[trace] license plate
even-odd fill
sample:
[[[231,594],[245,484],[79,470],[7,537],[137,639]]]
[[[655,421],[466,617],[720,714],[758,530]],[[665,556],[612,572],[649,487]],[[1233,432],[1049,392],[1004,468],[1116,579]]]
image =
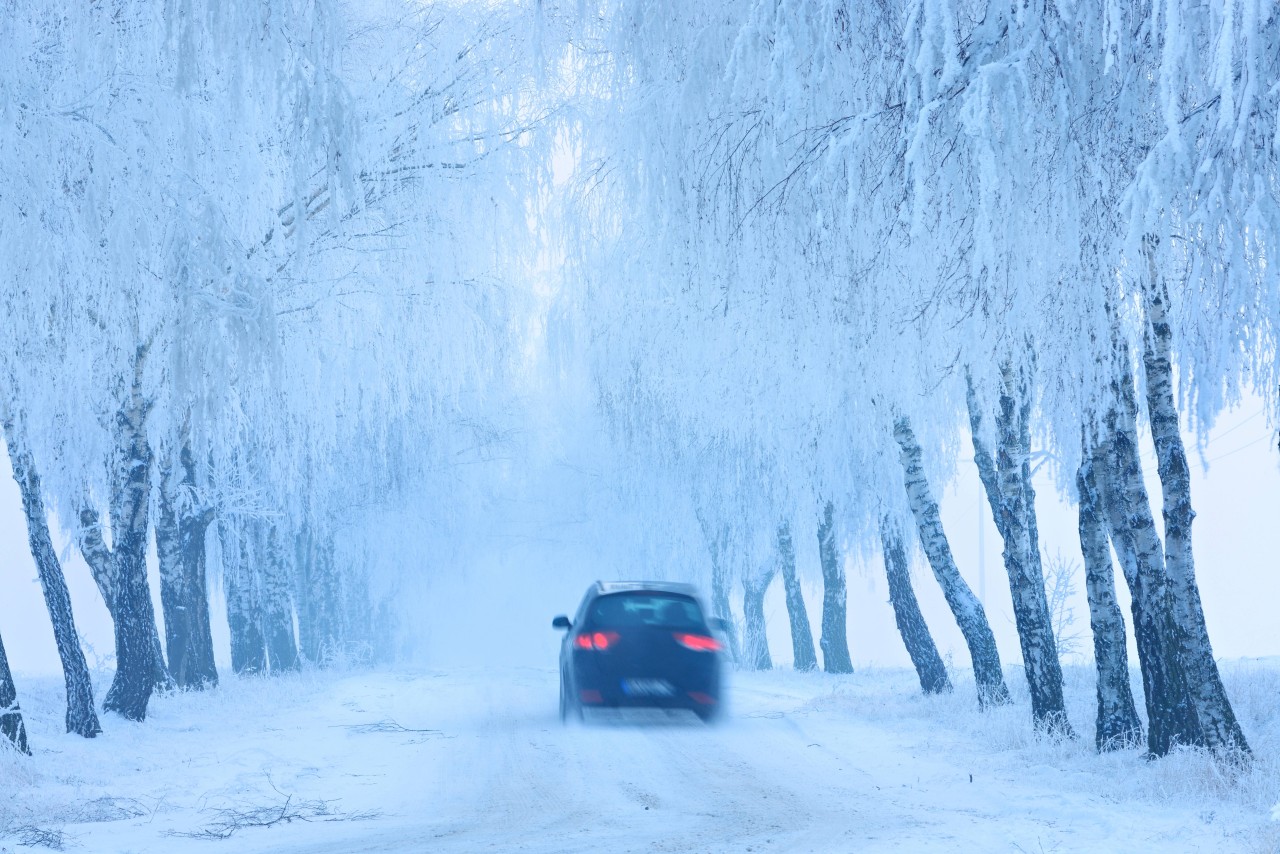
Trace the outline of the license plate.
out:
[[[667,681],[660,679],[623,679],[621,685],[622,692],[629,696],[671,696],[674,692],[672,685]]]

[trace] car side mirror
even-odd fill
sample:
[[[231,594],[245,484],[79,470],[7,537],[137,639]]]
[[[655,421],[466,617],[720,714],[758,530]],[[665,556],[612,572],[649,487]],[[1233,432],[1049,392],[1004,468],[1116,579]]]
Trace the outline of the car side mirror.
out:
[[[711,629],[721,634],[726,635],[730,634],[731,628],[729,622],[723,618],[715,617],[708,620],[709,625]]]
[[[559,615],[554,618],[552,624],[553,628],[558,629],[569,629],[573,626],[567,616]]]

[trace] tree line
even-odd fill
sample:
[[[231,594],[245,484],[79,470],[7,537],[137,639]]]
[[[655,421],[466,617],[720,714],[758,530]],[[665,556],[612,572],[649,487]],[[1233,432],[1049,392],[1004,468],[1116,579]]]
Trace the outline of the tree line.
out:
[[[576,79],[598,99],[576,130],[583,158],[566,215],[575,226],[566,294],[576,321],[599,344],[589,358],[600,399],[620,440],[649,450],[700,502],[715,609],[726,614],[732,578],[742,583],[746,662],[767,667],[761,599],[772,576],[782,573],[798,668],[815,667],[811,628],[793,584],[793,533],[817,530],[824,595],[819,645],[828,671],[848,670],[841,549],[882,554],[897,623],[926,693],[950,687],[912,592],[905,544],[917,540],[966,642],[982,707],[1010,702],[988,617],[957,568],[938,509],[937,490],[971,449],[1002,545],[1035,727],[1071,738],[1048,604],[1031,477],[1032,445],[1049,450],[1064,494],[1077,506],[1098,682],[1097,749],[1126,747],[1145,735],[1129,686],[1126,625],[1116,598],[1115,563],[1128,585],[1146,709],[1145,748],[1154,757],[1186,744],[1240,756],[1250,751],[1218,672],[1196,582],[1188,459],[1182,424],[1204,428],[1248,387],[1275,416],[1275,335],[1280,305],[1273,250],[1280,231],[1280,11],[1245,2],[1216,7],[1170,0],[1121,5],[987,0],[659,3],[616,0],[593,5],[581,32]],[[1140,432],[1155,444],[1163,512],[1158,524],[1139,462]]]
[[[1188,744],[1240,756],[1250,750],[1218,674],[1196,585],[1185,423],[1203,428],[1248,389],[1277,409],[1275,338],[1280,305],[1272,247],[1280,224],[1280,10],[1247,0],[1212,8],[1186,0],[1098,4],[982,0],[709,0],[427,5],[404,14],[326,4],[114,1],[67,13],[14,2],[1,74],[13,93],[0,132],[10,163],[0,176],[4,343],[0,356],[0,415],[67,681],[68,730],[91,737],[100,727],[48,518],[70,531],[115,624],[116,673],[105,708],[140,721],[155,690],[215,685],[208,592],[222,584],[236,672],[279,672],[348,655],[392,655],[396,590],[409,573],[385,521],[431,529],[416,545],[449,541],[448,521],[483,505],[479,526],[494,526],[503,482],[462,468],[518,424],[537,430],[525,388],[586,376],[619,490],[674,484],[700,541],[677,571],[709,582],[713,610],[727,616],[740,586],[744,661],[766,668],[763,596],[781,575],[797,667],[849,671],[844,563],[849,552],[882,555],[897,625],[926,693],[951,687],[914,595],[908,549],[917,541],[965,640],[982,708],[1010,702],[989,620],[958,568],[939,514],[937,489],[972,456],[1001,538],[1035,727],[1072,738],[1049,611],[1031,475],[1032,445],[1051,450],[1061,491],[1076,503],[1098,677],[1097,748],[1118,749],[1145,737],[1128,681],[1127,630],[1136,640],[1151,756]],[[800,537],[816,545],[824,595],[817,644],[801,592]],[[15,688],[0,648],[0,731],[25,747]],[[1144,430],[1156,448],[1163,513],[1157,525],[1137,451]],[[155,539],[165,637],[152,610],[145,553]],[[1132,594],[1128,627],[1116,599],[1115,564]]]
[[[340,3],[111,2],[69,10],[34,1],[7,4],[3,34],[6,104],[0,135],[8,162],[0,181],[2,348],[0,355],[0,420],[65,678],[68,731],[91,738],[102,730],[54,532],[67,531],[91,574],[114,627],[115,669],[102,709],[140,722],[157,691],[210,689],[219,683],[209,607],[214,586],[224,593],[232,672],[276,674],[332,662],[387,660],[394,652],[396,580],[379,563],[372,526],[402,504],[455,487],[452,461],[485,425],[474,396],[504,370],[497,352],[510,314],[500,272],[503,251],[523,233],[520,175],[538,176],[534,142],[547,116],[531,97],[536,67],[520,11],[457,8],[347,9]],[[12,673],[0,654],[0,729],[20,750],[29,750]],[[152,603],[146,556],[155,543],[164,634]]]

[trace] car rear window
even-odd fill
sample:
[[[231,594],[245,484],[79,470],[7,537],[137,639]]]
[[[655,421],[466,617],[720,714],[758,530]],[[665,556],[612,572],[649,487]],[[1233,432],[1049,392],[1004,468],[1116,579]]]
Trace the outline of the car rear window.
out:
[[[678,629],[705,629],[705,623],[700,607],[696,601],[688,597],[673,594],[651,593],[622,593],[602,596],[593,603],[589,615],[589,623],[594,627],[624,627],[643,626]]]

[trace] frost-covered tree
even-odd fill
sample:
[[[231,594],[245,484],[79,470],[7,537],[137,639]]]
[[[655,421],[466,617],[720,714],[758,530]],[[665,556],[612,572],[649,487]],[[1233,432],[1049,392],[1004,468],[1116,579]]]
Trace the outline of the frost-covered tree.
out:
[[[49,613],[64,677],[67,705],[66,730],[89,738],[101,733],[101,728],[94,706],[95,702],[91,678],[75,624],[71,601],[62,567],[50,532],[39,473],[24,440],[24,428],[0,409],[0,414],[14,478],[18,485],[28,529],[29,542],[45,602]]]
[[[1068,732],[1057,653],[1047,611],[1029,462],[1033,440],[1050,447],[1062,464],[1059,480],[1070,495],[1082,453],[1081,429],[1111,462],[1094,466],[1107,527],[1131,587],[1155,755],[1180,742],[1246,750],[1216,674],[1194,584],[1178,405],[1206,424],[1249,376],[1272,376],[1275,278],[1267,255],[1275,233],[1276,91],[1259,83],[1274,75],[1277,12],[1257,4],[1013,5],[983,0],[905,0],[899,3],[640,4],[621,1],[591,5],[581,45],[598,33],[604,50],[577,59],[606,120],[583,124],[584,204],[602,227],[576,233],[589,287],[584,310],[611,355],[596,364],[606,394],[628,386],[631,423],[676,423],[675,444],[692,448],[709,436],[731,434],[786,485],[773,491],[817,503],[897,477],[877,465],[850,469],[846,460],[883,459],[883,411],[921,437],[904,447],[948,447],[966,421],[1002,537],[1034,717],[1043,728]],[[1130,403],[1135,353],[1142,355],[1145,407],[1160,454],[1166,513],[1162,543],[1129,451],[1144,411]],[[877,520],[850,518],[853,539],[873,538]],[[914,479],[917,517],[927,509],[918,465]],[[1107,599],[1101,565],[1093,577],[1100,607]]]
[[[817,530],[818,543],[823,582],[823,604],[821,620],[821,632],[819,644],[823,654],[823,669],[829,673],[852,673],[852,662],[847,639],[847,590],[843,554],[838,547],[833,502],[827,501],[823,507]]]
[[[900,22],[887,5],[861,11],[843,4],[686,6],[653,16],[636,4],[608,5],[615,25],[604,41],[613,48],[606,131],[588,127],[586,156],[602,158],[584,186],[587,210],[605,212],[607,227],[584,244],[586,275],[630,282],[621,292],[598,285],[589,292],[589,322],[603,325],[606,353],[618,355],[597,369],[605,389],[641,385],[643,393],[627,395],[632,420],[689,425],[675,442],[695,447],[708,432],[744,436],[773,474],[773,490],[800,506],[860,508],[847,517],[852,537],[874,537],[880,520],[868,512],[885,479],[901,478],[885,468],[887,432],[883,412],[899,399],[912,408],[938,354],[908,350],[911,302],[895,269],[880,273],[890,247],[902,244],[900,169],[881,149],[902,126]],[[835,519],[823,514],[822,559],[830,600],[823,626],[829,666],[842,670],[842,559],[831,541]],[[626,254],[594,254],[620,234],[631,249]],[[626,328],[602,319],[629,317]],[[929,430],[946,419],[925,418]]]
[[[1097,712],[1094,742],[1100,751],[1119,749],[1139,739],[1143,734],[1130,687],[1126,630],[1121,609],[1117,602],[1112,559],[1103,506],[1091,458],[1085,457],[1077,474],[1079,532],[1086,577],[1086,589],[1097,674]]]
[[[0,193],[5,348],[0,351],[0,412],[68,682],[68,726],[89,735],[97,726],[48,527],[51,517],[70,525],[115,623],[117,668],[107,707],[140,720],[155,687],[216,685],[209,589],[225,590],[236,672],[274,672],[386,653],[409,556],[432,555],[422,573],[450,571],[443,555],[497,523],[494,496],[517,480],[493,449],[530,449],[533,402],[588,376],[605,439],[595,448],[614,500],[646,499],[675,531],[670,573],[709,584],[713,614],[729,619],[740,601],[748,662],[767,663],[763,599],[773,575],[781,574],[797,669],[817,666],[803,586],[823,584],[820,644],[827,671],[848,672],[846,561],[882,552],[896,620],[927,692],[947,683],[911,593],[901,523],[909,519],[966,640],[983,706],[1009,699],[992,632],[948,545],[936,497],[970,446],[1000,533],[1034,725],[1069,734],[1042,566],[1031,457],[1044,449],[1063,495],[1077,500],[1099,679],[1097,745],[1126,744],[1137,732],[1108,542],[1129,588],[1153,756],[1185,743],[1247,753],[1247,743],[1220,682],[1195,579],[1185,426],[1206,426],[1251,384],[1276,408],[1277,295],[1280,10],[1258,0],[1011,4],[997,0],[754,0],[381,4],[123,0],[68,10],[17,0],[5,8]],[[1158,527],[1138,462],[1138,431],[1149,428],[1157,450],[1164,520]],[[155,533],[164,643],[147,588],[146,547]],[[798,564],[793,534],[819,557]]]
[[[218,679],[214,656],[208,589],[206,534],[214,515],[214,509],[202,501],[196,480],[196,465],[189,441],[179,446],[177,462],[167,456],[159,465],[156,499],[155,539],[161,586],[161,597],[165,626],[167,660],[171,674],[178,688],[193,689],[216,686]]]
[[[899,419],[893,432],[899,444],[906,488],[922,548],[965,640],[972,662],[979,702],[983,708],[1010,702],[995,641],[982,604],[959,573],[941,522],[939,508],[929,488],[922,464],[923,452],[907,419]]]
[[[18,701],[16,689],[2,641],[0,639],[0,733],[14,748],[23,753],[29,754],[30,750],[24,722]]]
[[[793,650],[793,667],[799,671],[812,671],[818,667],[811,627],[796,566],[795,550],[789,521],[785,521],[777,527],[777,557],[779,573],[782,577]]]
[[[894,521],[887,517],[882,521],[881,534],[882,549],[890,597],[896,624],[920,681],[922,691],[926,694],[950,692],[952,686],[944,664],[921,612],[912,586],[905,545]]]
[[[773,667],[767,639],[764,609],[764,595],[776,574],[774,566],[762,571],[748,571],[744,573],[742,583],[744,596],[743,601],[744,626],[743,641],[743,662],[746,667],[755,670],[769,670]]]
[[[1042,729],[1064,735],[1074,735],[1066,715],[1062,684],[1062,674],[1046,594],[1030,471],[1030,441],[1031,379],[1026,371],[1017,371],[1007,362],[1001,373],[999,408],[996,419],[998,452],[993,456],[986,443],[981,412],[970,383],[968,397],[970,428],[976,465],[998,529],[1004,542],[1003,556],[1013,598],[1015,619],[1032,700],[1033,717]]]
[[[117,629],[117,677],[107,707],[140,719],[166,664],[146,586],[146,543],[155,524],[169,659],[186,689],[215,684],[207,596],[224,571],[206,555],[210,527],[248,533],[223,551],[259,595],[248,617],[266,628],[266,654],[274,671],[295,665],[294,611],[316,662],[343,643],[368,644],[373,610],[364,569],[335,561],[344,537],[407,493],[422,494],[459,423],[486,417],[475,390],[500,372],[510,331],[501,280],[521,257],[512,248],[528,227],[518,174],[536,182],[545,159],[537,129],[549,110],[531,97],[539,64],[523,9],[345,7],[337,3],[123,3],[59,13],[30,3],[6,11],[12,52],[3,73],[14,99],[3,132],[13,169],[5,171],[0,216],[18,251],[5,253],[1,270],[15,334],[0,359],[12,375],[4,401],[42,461],[44,498],[75,530]],[[357,476],[370,500],[355,513],[345,506]]]

